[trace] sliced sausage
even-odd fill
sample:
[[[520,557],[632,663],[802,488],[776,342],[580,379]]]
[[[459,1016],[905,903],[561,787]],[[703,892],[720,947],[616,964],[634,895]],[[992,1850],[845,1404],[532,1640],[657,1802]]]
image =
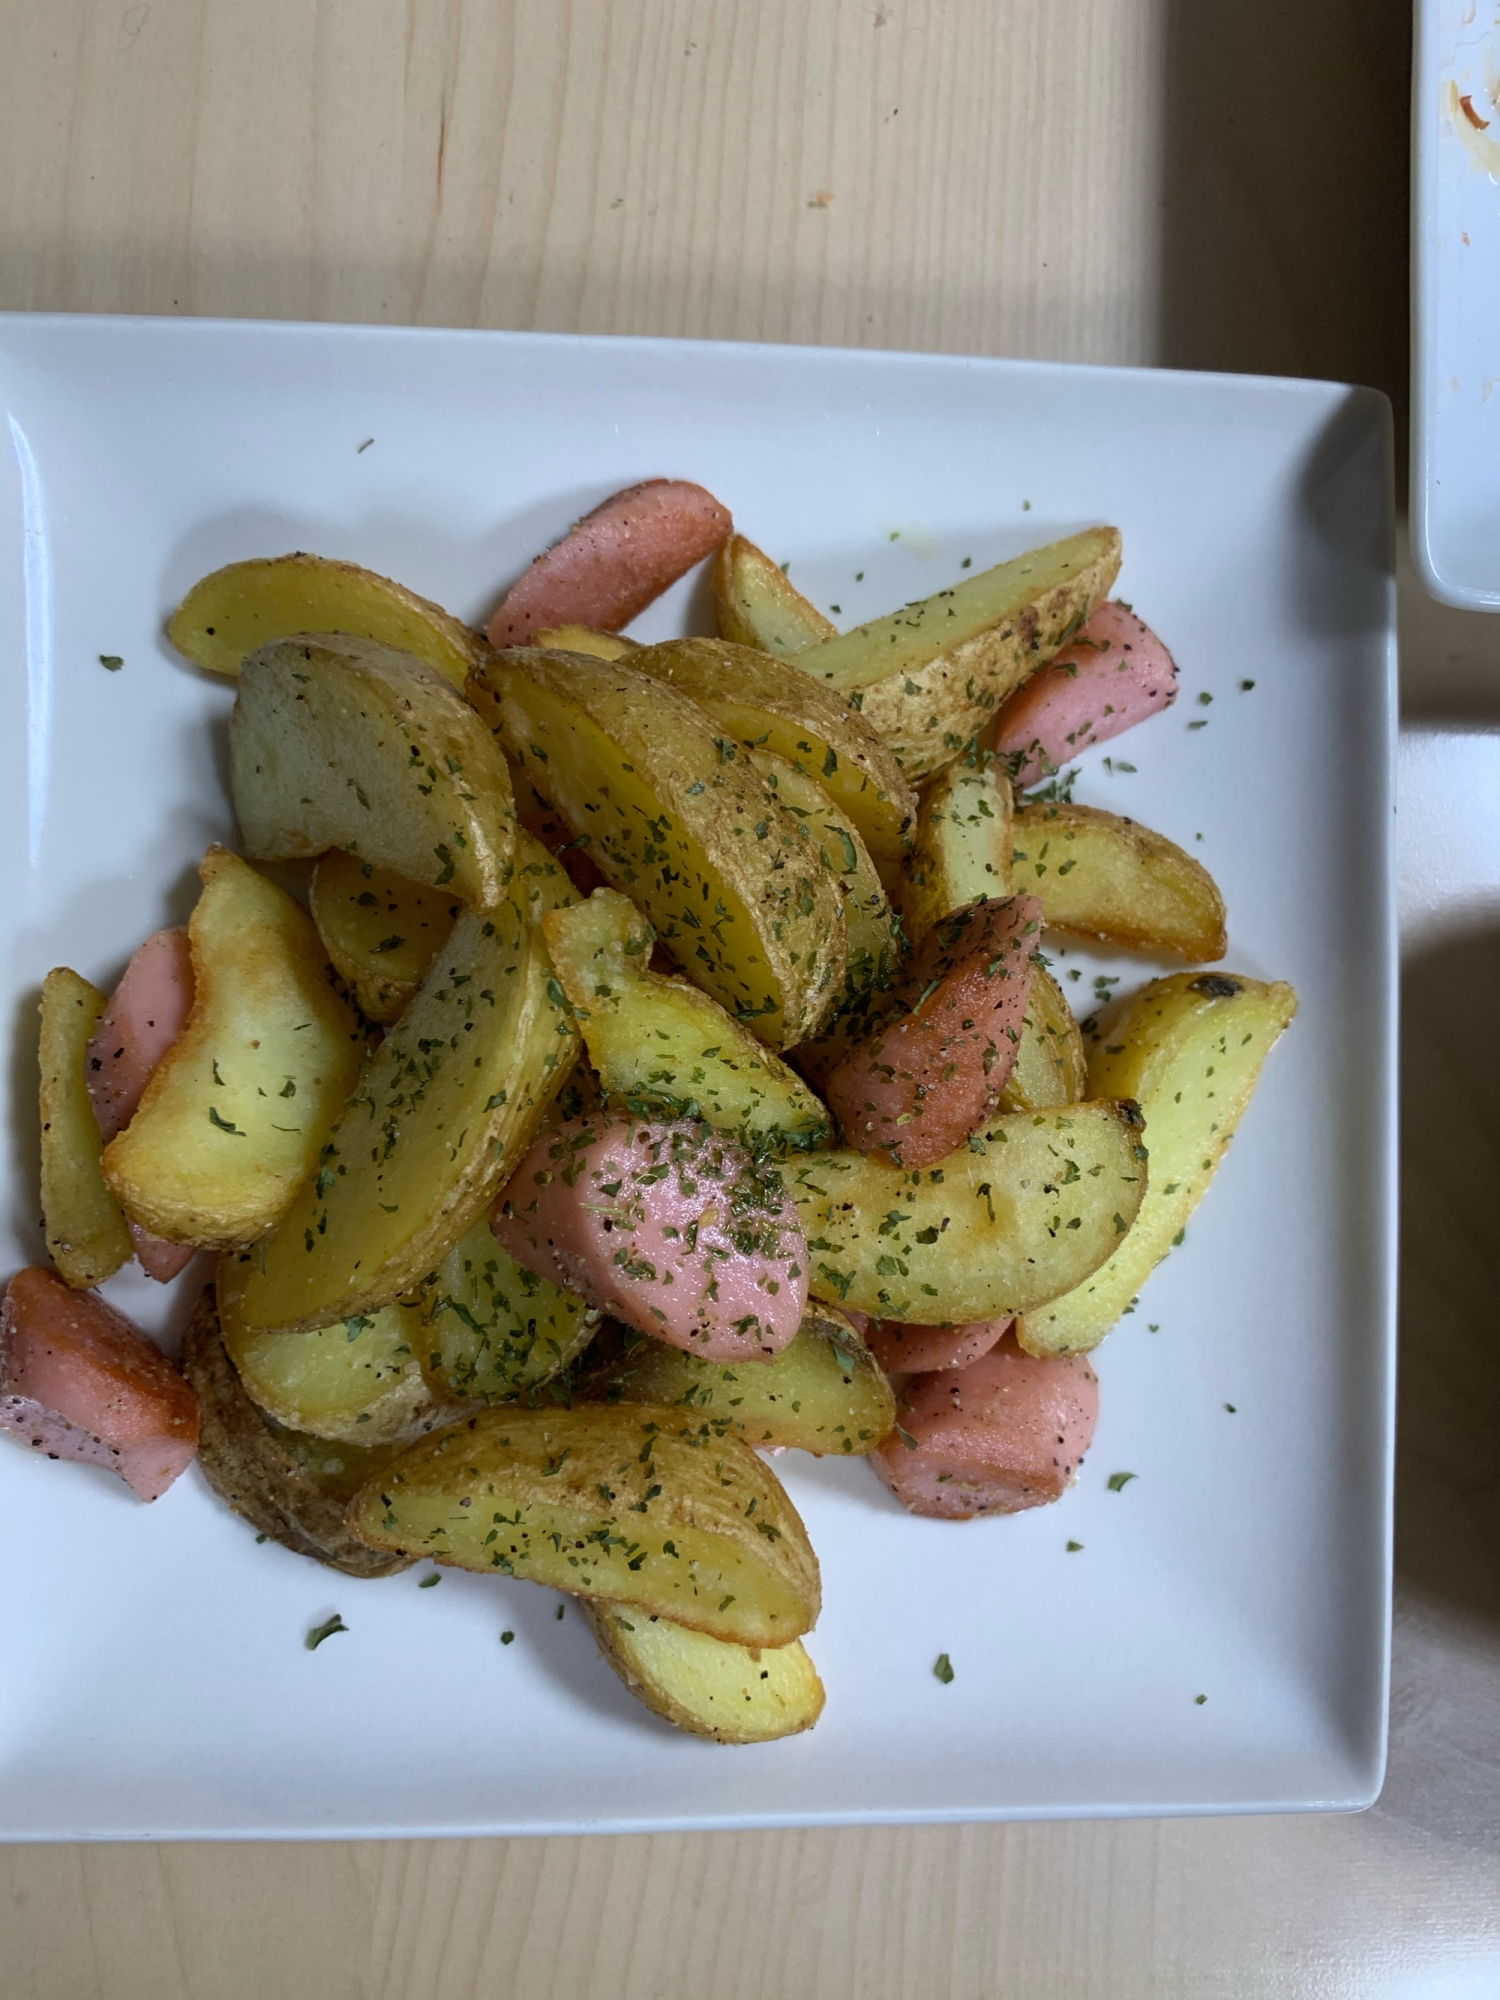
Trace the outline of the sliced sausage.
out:
[[[496,648],[526,644],[540,630],[574,623],[613,633],[621,630],[675,581],[729,540],[733,525],[730,513],[704,488],[687,481],[655,479],[618,492],[577,523],[564,538],[536,559],[506,595],[491,620],[487,637]]]
[[[1112,600],[1101,605],[1074,641],[1005,702],[994,724],[989,747],[1012,760],[1012,782],[1021,787],[1035,784],[1088,747],[1109,740],[1173,703],[1177,693],[1177,668],[1165,645],[1127,606]]]
[[[774,1167],[758,1164],[731,1138],[693,1120],[656,1123],[606,1115],[564,1121],[541,1134],[508,1184],[491,1215],[494,1233],[517,1260],[644,1333],[712,1360],[729,1362],[773,1355],[794,1339],[807,1301],[807,1255],[797,1210]]]
[[[181,1032],[193,1003],[194,981],[187,930],[175,927],[154,933],[137,949],[109,1001],[87,1055],[87,1080],[99,1127],[106,1143],[128,1124],[138,1106],[153,1070]]]
[[[1018,1048],[1033,976],[1032,955],[1040,935],[1042,910],[1036,897],[983,898],[938,921],[912,960],[875,1030],[840,1062],[829,1079],[825,1098],[841,1122],[847,1144],[863,1152],[884,1154],[910,1170],[930,1165],[952,1152],[996,1110]]]
[[[11,1279],[0,1310],[0,1428],[50,1457],[102,1464],[120,1475],[144,1501],[156,1500],[192,1461],[200,1437],[197,1395],[157,1347],[128,1320],[93,1292],[73,1290],[48,1269],[28,1266]]]
[[[862,1314],[864,1339],[887,1374],[912,1374],[963,1369],[990,1351],[1014,1323],[1010,1317],[949,1326],[926,1325],[867,1319]]]

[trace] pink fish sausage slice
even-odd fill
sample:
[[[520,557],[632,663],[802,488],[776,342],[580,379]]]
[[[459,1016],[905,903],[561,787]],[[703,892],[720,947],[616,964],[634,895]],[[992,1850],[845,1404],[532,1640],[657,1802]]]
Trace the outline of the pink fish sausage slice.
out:
[[[106,1143],[128,1124],[138,1106],[153,1070],[179,1035],[191,1009],[195,990],[187,930],[175,928],[155,932],[135,952],[106,1008],[87,1054],[87,1080],[99,1127]]]
[[[1014,1323],[1009,1317],[949,1326],[913,1324],[882,1320],[866,1320],[863,1335],[880,1366],[889,1374],[912,1374],[964,1369],[990,1351]]]
[[[1023,760],[1013,768],[1013,781],[1019,788],[1036,784],[1085,749],[1111,739],[1172,704],[1177,694],[1177,668],[1163,642],[1125,605],[1110,600],[1099,607],[1074,642],[1037,673],[1004,704],[994,724],[989,747],[1006,756]]]

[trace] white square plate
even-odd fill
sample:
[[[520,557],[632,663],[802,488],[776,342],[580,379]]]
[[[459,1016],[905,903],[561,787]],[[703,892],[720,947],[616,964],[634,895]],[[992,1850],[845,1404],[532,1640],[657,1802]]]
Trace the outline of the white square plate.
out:
[[[1379,1790],[1384,1748],[1389,1597],[1393,1323],[1392,573],[1389,411],[1379,396],[1328,385],[828,351],[348,328],[13,317],[0,323],[0,380],[8,426],[0,484],[0,812],[10,1087],[2,1269],[35,1258],[34,1007],[45,969],[67,962],[107,988],[141,935],[188,912],[204,845],[234,836],[222,773],[229,689],[187,669],[162,638],[163,619],[197,575],[232,558],[304,548],[365,562],[476,620],[531,555],[604,494],[658,472],[700,479],[845,624],[1089,522],[1119,522],[1127,550],[1121,588],[1173,646],[1184,676],[1178,707],[1129,739],[1127,771],[1087,757],[1078,796],[1138,815],[1205,857],[1228,895],[1234,969],[1294,981],[1302,1009],[1188,1238],[1098,1356],[1103,1416],[1079,1485],[1055,1508],[962,1526],[907,1518],[860,1463],[782,1460],[823,1562],[826,1610],[812,1643],[830,1698],[812,1735],[735,1751],[674,1734],[634,1704],[549,1592],[448,1570],[441,1586],[347,1580],[252,1537],[192,1473],[150,1510],[105,1475],[0,1448],[0,1830],[13,1837],[476,1833],[1362,1806]],[[125,1277],[109,1293],[170,1337],[190,1302]],[[640,624],[661,635],[702,617],[687,581]],[[1151,970],[1070,952],[1085,1003],[1095,977]],[[337,1608],[350,1630],[309,1653],[303,1634]]]
[[[1418,0],[1415,23],[1412,116],[1412,429],[1410,523],[1415,562],[1429,590],[1444,603],[1476,610],[1500,610],[1500,185],[1500,11],[1495,0]]]

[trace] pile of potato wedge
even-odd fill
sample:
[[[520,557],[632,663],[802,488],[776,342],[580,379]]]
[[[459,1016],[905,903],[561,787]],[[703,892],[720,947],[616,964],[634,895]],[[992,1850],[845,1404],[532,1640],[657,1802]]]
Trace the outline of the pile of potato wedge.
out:
[[[188,935],[190,1005],[125,1124],[105,1140],[87,1066],[112,1002],[65,967],[50,975],[42,1001],[43,1204],[50,1257],[69,1287],[95,1288],[135,1254],[211,1251],[217,1262],[183,1352],[202,1412],[200,1455],[210,1482],[259,1532],[355,1576],[381,1576],[421,1558],[543,1583],[580,1601],[603,1654],[645,1703],[677,1726],[726,1743],[772,1740],[813,1725],[825,1692],[803,1644],[820,1611],[819,1562],[767,1449],[860,1456],[917,1447],[867,1327],[950,1328],[1005,1322],[1021,1358],[1084,1356],[1115,1326],[1202,1196],[1296,1001],[1290,988],[1224,973],[1225,904],[1205,868],[1165,837],[1049,788],[1019,797],[1011,777],[1043,750],[1006,744],[1006,705],[1085,638],[1119,571],[1120,534],[1095,527],[842,634],[723,516],[638,489],[542,558],[485,637],[396,583],[306,554],[237,563],[195,585],[169,626],[187,660],[237,681],[229,754],[240,853],[210,849]],[[497,1217],[554,1136],[593,1118],[715,1133],[744,1153],[806,1243],[802,1322],[774,1354],[727,1361],[629,1325],[610,1300],[523,1256]],[[1090,1048],[1029,932],[1026,994],[997,1082],[937,1160],[857,1141],[837,1084],[914,1001],[901,983],[959,913],[1023,899],[1047,935],[1102,940],[1177,967],[1128,997]],[[612,628],[683,566],[708,552],[718,636],[639,645]],[[261,869],[312,863],[305,906]],[[1114,724],[1067,712],[1079,743],[1104,739]],[[630,574],[601,599],[599,550]]]

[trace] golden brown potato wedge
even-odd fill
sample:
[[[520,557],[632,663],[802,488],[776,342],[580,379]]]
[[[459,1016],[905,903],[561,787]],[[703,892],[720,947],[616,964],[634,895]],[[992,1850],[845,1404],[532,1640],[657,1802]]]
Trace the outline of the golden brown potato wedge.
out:
[[[357,1578],[385,1576],[409,1567],[411,1558],[369,1548],[344,1526],[348,1494],[340,1490],[354,1471],[368,1478],[389,1455],[303,1440],[279,1427],[252,1403],[220,1340],[211,1286],[204,1293],[185,1334],[181,1367],[200,1400],[199,1461],[213,1490],[263,1536]]]
[[[963,1324],[1030,1311],[1080,1284],[1103,1264],[1136,1217],[1147,1185],[1139,1112],[1126,1102],[1085,1102],[1062,1111],[1003,1117],[933,1169],[905,1170],[856,1152],[829,1152],[791,1163],[786,1176],[803,1218],[810,1256],[810,1287],[815,1297],[878,1317],[919,1324]]]
[[[853,824],[875,860],[896,867],[909,846],[918,800],[895,757],[847,697],[817,683],[795,665],[753,648],[693,637],[655,645],[632,657],[631,665],[679,689],[740,744],[780,756],[819,783],[838,810]]]
[[[798,1638],[815,1624],[820,1602],[819,1568],[799,1515],[769,1467],[721,1421],[651,1406],[576,1404],[572,1409],[489,1409],[412,1446],[357,1494],[349,1509],[349,1528],[371,1546],[488,1573],[501,1573],[655,1612],[737,1644],[775,1647]]]
[[[1227,947],[1224,901],[1208,870],[1173,842],[1137,823],[1094,808],[1059,801],[1023,806],[1015,815],[1012,869],[1016,893],[1033,893],[1042,901],[1045,926],[1129,948],[1172,953],[1203,962],[1222,958]]]
[[[515,1262],[482,1217],[456,1244],[422,1288],[423,1325],[417,1342],[429,1381],[441,1396],[500,1401],[517,1398],[559,1376],[594,1337],[601,1317],[585,1301]]]
[[[504,893],[514,840],[514,809],[508,767],[488,731],[449,682],[409,654],[337,633],[280,641],[251,654],[242,667],[230,731],[230,777],[236,812],[250,858],[264,860],[304,859],[341,847],[428,888],[448,888],[473,908],[493,908]]]
[[[837,886],[821,867],[810,865],[799,831],[744,755],[691,700],[630,664],[516,647],[494,656],[470,683],[470,698],[524,772],[553,805],[610,883],[642,908],[688,975],[772,1047],[787,1046],[811,1032],[830,1008],[843,976],[847,945]]]
[[[589,899],[549,914],[544,923],[549,953],[605,1092],[645,1118],[695,1116],[739,1138],[755,1152],[803,1149],[825,1144],[832,1132],[827,1110],[794,1072],[710,998],[683,979],[655,974],[649,968],[654,931],[628,899],[611,889],[599,889]]]
[[[133,1256],[133,1242],[122,1211],[104,1179],[101,1163],[104,1145],[87,1086],[87,1050],[107,1003],[104,995],[71,969],[59,968],[48,973],[42,989],[40,1043],[41,1197],[47,1248],[61,1277],[76,1289],[97,1286]]]
[[[627,1329],[612,1326],[584,1383],[585,1394],[609,1402],[664,1404],[727,1420],[753,1446],[793,1447],[818,1455],[862,1455],[877,1449],[895,1421],[895,1397],[882,1369],[847,1319],[831,1307],[810,1306],[792,1343],[769,1361],[717,1364]]]
[[[168,634],[176,648],[198,666],[229,676],[237,675],[245,658],[265,644],[299,634],[339,632],[412,654],[461,691],[468,673],[488,649],[482,636],[437,606],[389,579],[350,563],[300,553],[238,562],[215,571],[194,585],[169,623]]]
[[[251,1253],[220,1262],[219,1309],[233,1335],[255,1331],[310,1332],[412,1293],[483,1214],[525,1150],[577,1056],[578,1036],[546,956],[539,917],[574,894],[560,867],[523,833],[510,892],[493,913],[465,912],[416,997],[367,1065],[309,1180],[276,1233]]]
[[[395,1303],[308,1333],[224,1331],[224,1344],[251,1399],[261,1410],[291,1430],[332,1441],[371,1446],[414,1435],[436,1418],[437,1407],[419,1366],[422,1343],[420,1315],[413,1307]]]
[[[188,927],[195,993],[186,1025],[152,1075],[137,1111],[103,1153],[103,1176],[127,1215],[147,1232],[171,1242],[226,1249],[253,1243],[273,1228],[317,1169],[319,1154],[355,1082],[363,1043],[353,1008],[335,991],[314,926],[300,905],[234,854],[214,846],[200,867],[204,887]]]
[[[1081,1029],[1061,989],[1042,965],[1035,965],[1025,1020],[1013,1067],[1000,1100],[1002,1110],[1009,1112],[1041,1111],[1078,1102],[1085,1095],[1087,1067]]]
[[[640,643],[619,634],[601,631],[583,625],[569,624],[540,630],[535,633],[530,643],[543,648],[584,654],[606,660],[616,660],[641,650]]]
[[[799,1733],[813,1726],[824,1708],[825,1689],[800,1639],[782,1647],[754,1649],[732,1644],[630,1606],[585,1600],[581,1607],[604,1657],[625,1684],[655,1714],[687,1732],[729,1744],[763,1743]]]
[[[1029,1313],[1017,1336],[1028,1352],[1042,1356],[1091,1350],[1110,1331],[1182,1231],[1205,1191],[1247,1107],[1267,1054],[1296,1013],[1296,995],[1290,987],[1213,972],[1185,972],[1152,982],[1127,1003],[1089,1059],[1089,1088],[1096,1092],[1127,1092],[1141,1104],[1151,1182],[1133,1228],[1111,1258],[1074,1289]]]
[[[310,910],[330,961],[352,991],[366,1018],[384,1024],[395,1021],[413,998],[465,906],[452,892],[428,888],[337,848],[323,855],[312,872]]]
[[[837,627],[791,584],[781,567],[747,538],[737,534],[721,547],[710,568],[710,583],[715,621],[721,639],[789,659],[808,647],[837,636]]]
[[[798,653],[796,664],[813,677],[859,700],[864,719],[885,739],[913,783],[952,762],[976,736],[999,703],[1067,643],[1111,589],[1120,565],[1121,545],[1118,529],[1100,526],[970,577],[953,588]]]
[[[906,937],[915,948],[941,918],[982,897],[1005,897],[1014,893],[1011,880],[1013,802],[1009,782],[998,768],[979,769],[957,762],[938,775],[925,790],[919,809],[916,837],[897,890]]]

